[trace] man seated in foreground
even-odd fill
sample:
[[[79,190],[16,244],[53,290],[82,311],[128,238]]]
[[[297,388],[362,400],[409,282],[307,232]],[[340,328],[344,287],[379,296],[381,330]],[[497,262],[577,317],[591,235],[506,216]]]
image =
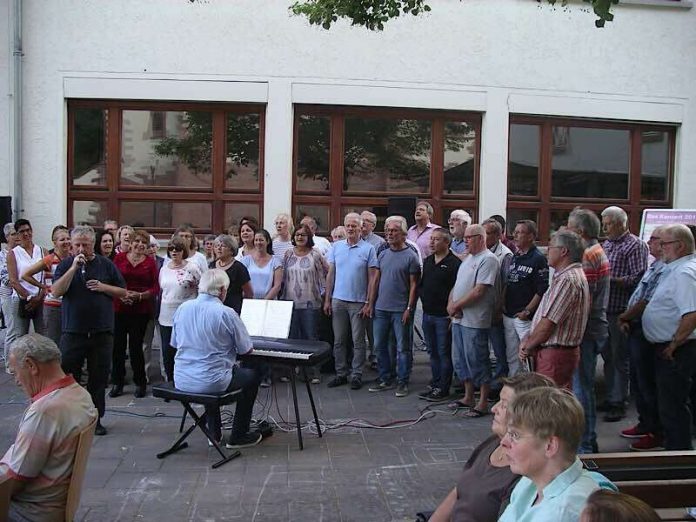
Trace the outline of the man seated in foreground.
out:
[[[535,389],[517,396],[508,407],[508,430],[501,443],[510,462],[510,470],[523,476],[512,491],[510,503],[499,520],[503,522],[577,522],[590,494],[601,487],[615,489],[609,480],[597,473],[591,473],[584,469],[576,454],[584,429],[584,411],[577,399],[568,391],[555,388],[547,389]]]
[[[231,436],[226,446],[231,449],[254,446],[262,440],[260,432],[249,432],[251,417],[260,381],[257,370],[235,366],[237,355],[249,354],[253,347],[246,328],[235,311],[223,304],[229,285],[229,279],[224,270],[211,269],[204,272],[199,283],[197,298],[183,303],[177,310],[173,318],[171,346],[177,350],[174,362],[174,383],[178,390],[193,393],[222,393],[242,388],[237,401]],[[219,410],[206,408],[208,428],[215,440],[222,441]]]
[[[551,379],[536,373],[522,373],[510,378],[504,378],[499,401],[491,408],[494,415],[491,428],[493,434],[476,448],[467,462],[456,485],[429,518],[429,522],[496,522],[502,507],[507,501],[513,488],[520,477],[510,470],[510,464],[501,442],[507,431],[508,425],[507,406],[517,395],[536,388],[551,388],[556,387]]]
[[[17,437],[0,461],[0,520],[8,510],[7,505],[3,504],[3,499],[9,499],[9,521],[27,521],[56,522],[64,520],[68,489],[80,433],[98,416],[90,395],[71,377],[61,370],[61,353],[52,339],[33,333],[19,338],[10,346],[9,359],[9,368],[17,383],[30,398],[31,402],[20,422]]]

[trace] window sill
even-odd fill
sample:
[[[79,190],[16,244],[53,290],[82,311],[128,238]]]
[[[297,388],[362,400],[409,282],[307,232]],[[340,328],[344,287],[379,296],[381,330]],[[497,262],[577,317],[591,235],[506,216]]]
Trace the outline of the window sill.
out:
[[[672,1],[666,0],[620,0],[620,4],[627,5],[641,5],[658,7],[671,8],[676,8],[689,9],[693,7],[694,3],[692,0],[676,0]]]

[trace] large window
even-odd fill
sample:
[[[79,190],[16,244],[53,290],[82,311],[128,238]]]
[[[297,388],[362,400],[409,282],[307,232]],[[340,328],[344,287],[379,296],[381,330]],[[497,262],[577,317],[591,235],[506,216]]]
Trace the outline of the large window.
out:
[[[327,231],[341,223],[345,212],[371,210],[382,220],[387,217],[390,198],[429,199],[435,210],[435,221],[442,224],[441,216],[454,208],[463,208],[475,214],[477,205],[479,152],[480,148],[480,114],[455,112],[337,107],[295,106],[294,171],[294,216],[299,219],[308,213],[315,217],[321,230]]]
[[[168,233],[182,223],[189,223],[202,232],[219,231],[237,224],[241,216],[250,215],[258,218],[262,215],[264,106],[257,105],[197,104],[181,103],[89,101],[69,101],[68,167],[69,221],[73,223],[85,222],[99,227],[107,217],[125,224],[140,224],[155,233]]]
[[[627,211],[632,230],[638,231],[643,208],[670,207],[675,133],[674,128],[647,124],[634,124],[597,121],[554,119],[516,116],[511,118],[509,134],[508,197],[507,215],[510,231],[518,219],[531,219],[538,222],[541,242],[545,242],[551,234],[566,222],[569,212],[578,205],[598,212],[611,205],[619,205]]]

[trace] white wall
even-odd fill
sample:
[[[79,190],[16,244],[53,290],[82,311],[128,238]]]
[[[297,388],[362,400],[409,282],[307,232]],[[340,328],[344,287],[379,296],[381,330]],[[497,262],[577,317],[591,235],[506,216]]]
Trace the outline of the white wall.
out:
[[[0,196],[10,195],[10,147],[9,134],[10,130],[9,111],[11,101],[9,97],[10,88],[9,67],[11,56],[11,44],[12,32],[10,26],[10,15],[9,10],[10,0],[0,0]]]
[[[694,102],[696,39],[696,9],[673,9],[638,6],[617,7],[615,21],[602,30],[594,29],[594,16],[579,4],[557,9],[529,0],[480,0],[437,0],[430,15],[393,21],[379,34],[339,23],[328,32],[311,26],[286,10],[292,0],[209,0],[193,3],[183,0],[50,0],[25,0],[24,162],[23,171],[25,207],[37,230],[46,230],[66,217],[65,97],[96,97],[267,101],[265,218],[268,223],[276,212],[289,210],[291,191],[292,103],[343,103],[484,111],[481,168],[481,216],[504,211],[507,161],[507,125],[510,112],[669,122],[681,124],[676,162],[675,206],[692,206],[696,198],[696,149],[688,145],[696,140],[696,108]]]

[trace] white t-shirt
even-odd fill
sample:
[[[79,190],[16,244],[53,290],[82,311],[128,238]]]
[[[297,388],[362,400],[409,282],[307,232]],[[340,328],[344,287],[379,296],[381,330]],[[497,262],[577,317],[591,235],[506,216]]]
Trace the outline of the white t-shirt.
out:
[[[318,250],[322,255],[326,256],[328,251],[331,246],[331,244],[328,239],[314,234],[313,238],[314,244],[314,248]]]
[[[158,320],[161,325],[166,326],[173,326],[173,318],[174,314],[180,305],[187,300],[194,299],[197,295],[198,284],[201,277],[201,273],[197,265],[189,261],[182,267],[173,269],[168,267],[170,261],[165,261],[159,273],[159,285],[162,293],[161,298],[160,312]]]
[[[196,251],[188,257],[187,261],[191,263],[191,262],[197,265],[199,269],[201,274],[208,270],[208,264],[206,258],[202,253]]]

